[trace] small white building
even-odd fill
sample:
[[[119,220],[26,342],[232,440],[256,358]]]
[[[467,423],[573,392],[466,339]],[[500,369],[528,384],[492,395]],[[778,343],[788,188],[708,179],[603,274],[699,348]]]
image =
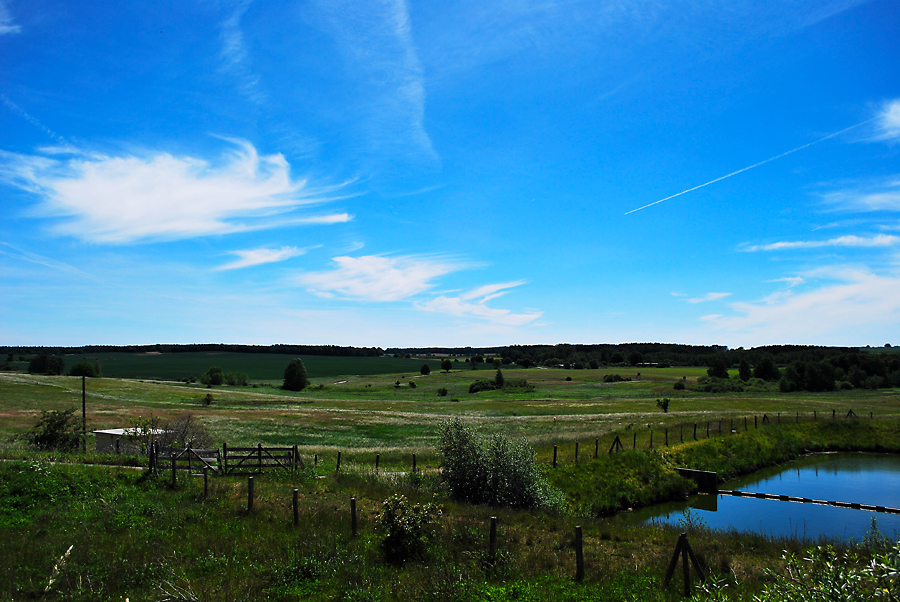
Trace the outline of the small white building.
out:
[[[118,428],[92,431],[95,436],[96,446],[97,453],[114,454],[136,455],[140,453],[140,444],[138,435],[139,429],[133,428]],[[151,429],[151,435],[155,437],[166,433],[165,429]]]

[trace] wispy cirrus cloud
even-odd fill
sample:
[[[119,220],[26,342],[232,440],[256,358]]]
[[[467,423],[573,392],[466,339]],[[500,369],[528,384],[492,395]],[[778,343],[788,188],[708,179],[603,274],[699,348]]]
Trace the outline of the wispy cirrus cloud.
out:
[[[309,287],[315,293],[326,296],[338,294],[369,301],[397,301],[404,300],[428,290],[434,286],[433,279],[461,269],[460,265],[444,260],[416,257],[389,257],[372,255],[359,257],[342,256],[332,258],[336,266],[333,270],[307,273],[299,276],[298,281]]]
[[[884,211],[895,212],[900,211],[900,176],[893,176],[888,178],[864,182],[858,182],[821,194],[822,201],[829,208],[834,210],[859,212]]]
[[[241,19],[251,4],[249,1],[239,3],[230,16],[222,23],[220,37],[222,44],[221,54],[225,69],[236,78],[240,91],[252,101],[259,104],[265,101],[267,97],[260,84],[259,77],[252,71],[241,25]]]
[[[522,285],[524,281],[485,285],[456,296],[441,295],[433,299],[416,303],[415,307],[421,310],[452,315],[459,317],[473,317],[506,326],[521,326],[539,319],[544,313],[539,311],[532,311],[525,313],[515,313],[510,310],[494,308],[487,306],[487,302],[507,293],[509,289]]]
[[[894,99],[884,103],[878,117],[876,124],[877,130],[873,140],[892,141],[900,141],[900,99]]]
[[[306,253],[308,249],[284,246],[278,249],[262,248],[230,251],[230,254],[235,255],[240,259],[233,262],[214,268],[218,271],[237,269],[272,263],[280,262]]]
[[[13,22],[13,18],[5,1],[4,0],[0,0],[0,35],[16,34],[21,32],[21,27]]]
[[[850,247],[861,248],[892,247],[900,244],[900,236],[879,234],[875,236],[867,236],[848,235],[825,240],[799,241],[784,241],[761,245],[751,245],[740,247],[738,249],[747,252],[788,250],[799,249],[810,249],[828,247]]]
[[[121,156],[78,155],[66,158],[17,154],[0,151],[0,180],[37,195],[41,201],[37,213],[43,216],[63,218],[54,228],[60,233],[99,243],[117,244],[148,240],[171,240],[277,227],[293,224],[322,224],[346,222],[352,218],[347,214],[297,215],[297,208],[331,200],[328,195],[339,187],[312,189],[305,180],[292,180],[290,166],[281,154],[260,156],[252,143],[230,139],[237,151],[228,154],[216,165],[195,157],[177,157],[167,153]]]
[[[718,330],[729,333],[746,344],[811,343],[833,341],[838,334],[845,340],[852,340],[852,334],[857,328],[872,327],[885,332],[896,332],[900,322],[900,277],[895,274],[876,274],[864,269],[837,267],[825,267],[803,274],[808,279],[828,282],[798,294],[789,290],[755,302],[741,302],[729,304],[737,315],[725,316],[719,314],[706,316],[702,319]]]
[[[687,299],[687,302],[693,304],[720,300],[727,297],[733,293],[714,292],[710,292],[703,296],[694,298]]]
[[[426,95],[423,69],[413,40],[409,10],[405,0],[379,0],[367,3],[360,3],[349,0],[322,0],[317,3],[328,27],[336,36],[340,48],[349,59],[352,71],[365,89],[365,130],[375,151],[394,161],[399,157],[415,160],[437,161],[438,157],[425,126]]]

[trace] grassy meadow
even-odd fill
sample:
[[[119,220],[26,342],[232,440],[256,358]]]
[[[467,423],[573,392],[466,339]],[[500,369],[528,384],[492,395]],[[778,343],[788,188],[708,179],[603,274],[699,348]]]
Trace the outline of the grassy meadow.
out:
[[[355,373],[352,367],[388,358],[322,358],[328,368],[318,372],[307,362],[311,386],[297,394],[279,389],[280,377],[218,358],[157,379],[155,366],[142,372],[136,358],[137,378],[86,379],[88,429],[123,427],[150,415],[166,421],[191,413],[222,445],[298,445],[307,467],[300,472],[257,476],[254,511],[248,512],[246,477],[211,477],[209,497],[203,497],[202,479],[180,475],[177,487],[140,469],[143,460],[86,453],[35,452],[19,437],[33,426],[42,410],[80,409],[81,378],[0,373],[0,520],[0,599],[97,600],[630,600],[682,600],[677,582],[664,587],[661,581],[679,529],[618,521],[611,512],[686,495],[694,486],[676,476],[674,466],[686,466],[735,476],[813,451],[864,450],[900,452],[900,391],[891,389],[812,393],[696,393],[688,389],[706,370],[694,368],[570,370],[503,368],[507,378],[525,379],[534,387],[468,394],[471,381],[494,378],[495,369],[472,370],[462,361],[449,373],[441,373],[436,359],[428,376],[418,374],[424,359],[391,360],[380,373]],[[539,468],[566,496],[567,510],[561,514],[473,506],[451,500],[438,476],[438,423],[457,416],[481,432],[523,436],[536,448]],[[747,599],[770,582],[763,569],[780,570],[783,550],[800,553],[813,542],[773,540],[759,535],[711,532],[687,521],[692,546],[705,570],[728,584],[732,599]],[[442,506],[421,556],[402,565],[385,561],[376,517],[383,500],[396,493]],[[262,376],[245,388],[179,383],[182,372],[199,375],[211,365]],[[574,525],[583,525],[586,578],[574,583]],[[491,561],[486,552],[489,517],[499,517],[498,555]],[[357,498],[360,534],[353,538],[349,524],[349,497]],[[291,489],[299,493],[299,525],[292,525]],[[626,448],[621,454],[606,454],[616,435]],[[606,373],[618,373],[632,381],[603,383]],[[668,413],[656,406],[657,398],[671,398]],[[412,453],[417,454],[419,473],[409,474]],[[374,472],[374,454],[381,454],[381,472]],[[676,381],[688,382],[686,392],[672,389]],[[338,450],[342,453],[341,472],[334,470]],[[559,466],[550,468],[555,445]],[[850,408],[860,419],[844,419]]]

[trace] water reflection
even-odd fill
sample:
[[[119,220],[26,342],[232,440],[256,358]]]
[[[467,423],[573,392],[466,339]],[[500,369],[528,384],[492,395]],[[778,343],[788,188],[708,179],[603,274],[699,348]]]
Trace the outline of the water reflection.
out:
[[[815,540],[823,536],[845,540],[861,540],[870,528],[873,516],[881,532],[896,537],[900,536],[900,515],[773,500],[709,495],[698,495],[685,502],[664,504],[636,511],[622,520],[655,520],[676,525],[686,509],[693,508],[709,527],[715,529],[759,532],[767,535],[786,536]],[[783,466],[765,470],[720,486],[726,489],[803,497],[821,500],[851,502],[900,508],[900,456],[883,454],[822,454],[807,457]]]

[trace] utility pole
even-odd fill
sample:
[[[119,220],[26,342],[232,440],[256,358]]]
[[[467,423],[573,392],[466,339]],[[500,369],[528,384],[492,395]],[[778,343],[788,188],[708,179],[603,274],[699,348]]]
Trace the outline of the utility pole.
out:
[[[82,379],[82,444],[83,452],[86,453],[86,392],[85,377],[83,374]]]

